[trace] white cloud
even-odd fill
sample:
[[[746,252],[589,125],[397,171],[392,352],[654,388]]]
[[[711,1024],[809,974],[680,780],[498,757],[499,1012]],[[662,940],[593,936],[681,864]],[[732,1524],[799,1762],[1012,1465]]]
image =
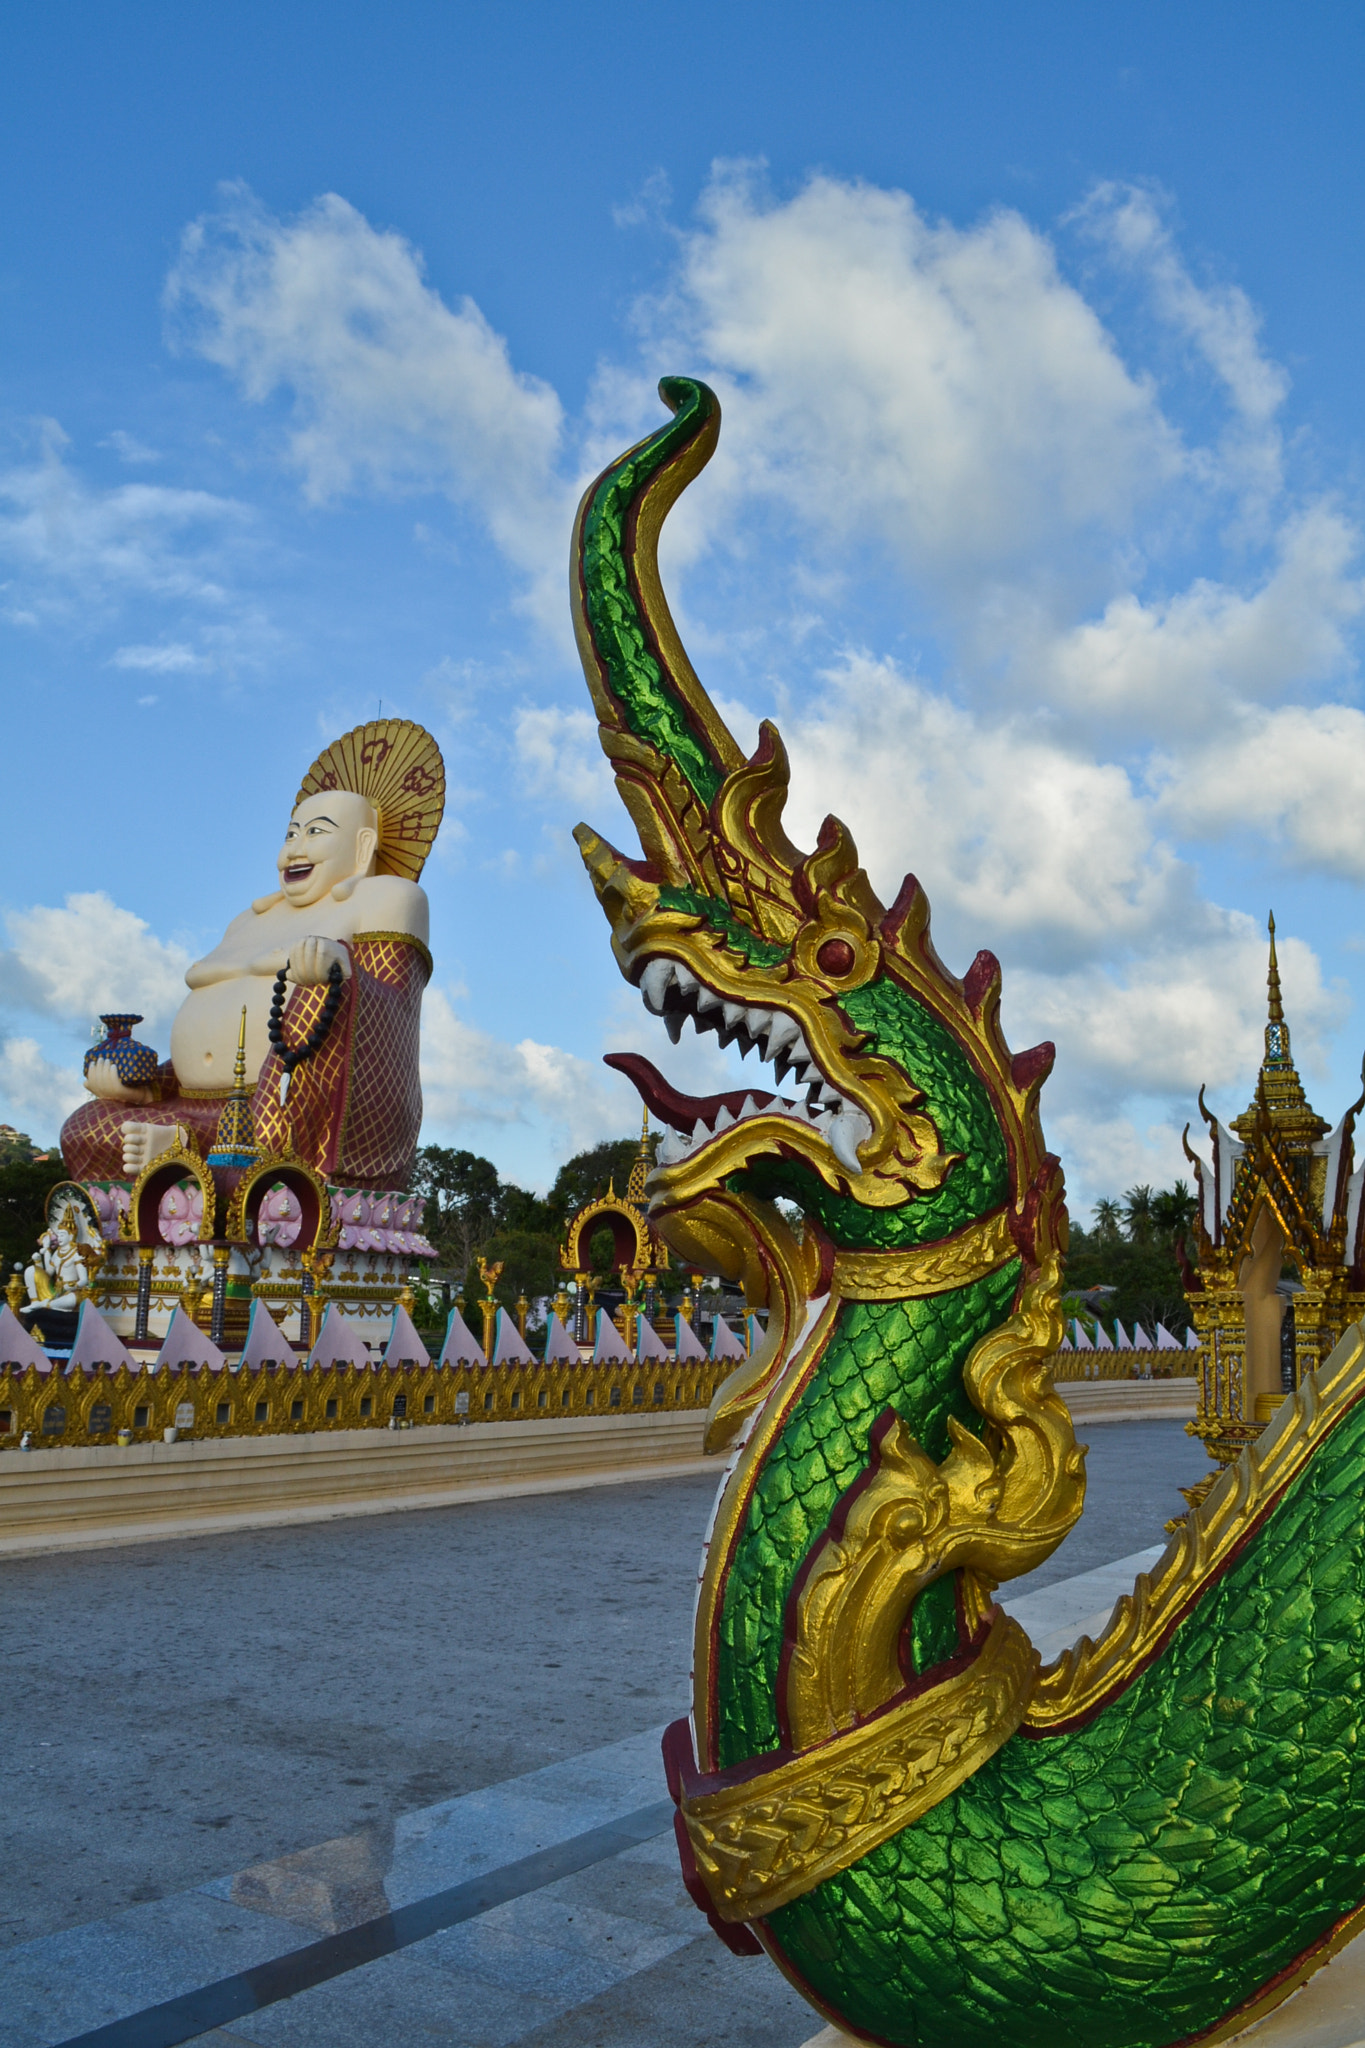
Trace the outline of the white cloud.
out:
[[[1112,600],[1100,620],[1076,626],[1026,656],[1041,696],[1072,713],[1095,719],[1143,720],[1148,730],[1171,732],[1225,718],[1230,703],[1270,699],[1340,679],[1353,671],[1354,655],[1346,630],[1365,605],[1365,583],[1347,573],[1360,553],[1361,535],[1337,510],[1320,503],[1287,519],[1278,538],[1278,559],[1259,587],[1244,591],[1202,577],[1164,601],[1142,602],[1131,590]]]
[[[1365,716],[1353,706],[1332,704],[1315,707],[1292,705],[1269,711],[1251,708],[1229,722],[1199,751],[1166,761],[1161,779],[1161,811],[1172,826],[1191,838],[1217,839],[1247,832],[1277,847],[1292,865],[1357,881],[1365,880]]]
[[[430,988],[423,1001],[421,1069],[424,1098],[424,1132],[455,1135],[474,1127],[540,1123],[561,1158],[631,1127],[638,1110],[633,1089],[613,1071],[557,1047],[526,1038],[512,1045],[474,1027],[459,1015],[448,992]]]
[[[1071,1216],[1080,1222],[1096,1200],[1119,1195],[1135,1185],[1168,1186],[1179,1178],[1190,1184],[1192,1176],[1180,1142],[1180,1124],[1154,1122],[1141,1125],[1132,1118],[1096,1110],[1059,1112],[1051,1098],[1051,1083],[1044,1099],[1045,1126],[1048,1146],[1064,1160]]]
[[[119,906],[103,891],[68,895],[62,907],[38,906],[8,913],[6,920],[14,950],[0,957],[0,971],[9,1001],[88,1029],[101,1012],[140,1011],[152,1026],[167,1023],[184,999],[184,974],[191,957],[182,946],[156,938],[145,920]]]
[[[115,428],[105,439],[102,445],[112,448],[124,462],[132,466],[154,464],[162,459],[160,453],[124,430]]]
[[[527,794],[539,799],[555,799],[586,815],[615,799],[613,779],[598,738],[597,720],[591,712],[579,708],[521,706],[515,714],[514,750],[519,778]]]
[[[1262,425],[1270,421],[1283,402],[1290,384],[1286,372],[1263,353],[1259,339],[1261,318],[1244,292],[1234,284],[1198,286],[1181,256],[1150,192],[1136,186],[1105,182],[1096,186],[1076,214],[1111,251],[1146,276],[1158,311],[1171,326],[1188,337],[1224,385],[1234,405],[1249,421]]]
[[[319,503],[366,484],[387,490],[435,488],[477,509],[510,561],[541,573],[550,549],[559,567],[565,521],[562,487],[554,470],[563,431],[560,401],[548,384],[512,368],[506,343],[468,296],[451,309],[425,278],[422,256],[399,233],[376,229],[341,197],[327,193],[290,221],[270,214],[242,185],[226,189],[221,210],[188,226],[165,292],[174,335],[232,376],[247,399],[259,403],[281,389],[291,393],[295,412],[289,450],[310,499]]]
[[[54,421],[42,422],[38,460],[0,472],[0,560],[7,557],[49,603],[59,590],[84,598],[121,588],[218,604],[224,599],[222,545],[224,534],[251,517],[245,505],[206,492],[129,483],[107,491],[90,488],[65,460],[67,438]]]
[[[770,202],[750,169],[721,167],[703,198],[700,226],[684,238],[677,286],[663,302],[643,310],[656,357],[665,346],[711,366],[727,398],[729,425],[718,462],[732,492],[776,494],[821,530],[882,539],[915,575],[981,576],[1039,558],[1059,537],[1089,526],[1120,532],[1142,500],[1185,470],[1185,454],[1149,383],[1131,373],[1092,307],[1060,274],[1051,242],[1017,214],[1001,209],[967,230],[926,220],[906,193],[819,176],[787,203]]]
[[[1051,1038],[1058,1046],[1058,1070],[1047,1096],[1112,1104],[1134,1095],[1177,1098],[1192,1116],[1201,1084],[1215,1091],[1246,1089],[1262,1056],[1267,1009],[1267,935],[1248,916],[1205,908],[1201,929],[1155,939],[1136,957],[1111,966],[1078,969],[1064,975],[1017,968],[1007,983],[1007,1014],[1025,1020],[1032,1038]],[[1278,950],[1296,1060],[1304,1071],[1322,1072],[1326,1042],[1342,1023],[1345,1006],[1342,990],[1325,987],[1317,955],[1304,942],[1281,934]]]
[[[9,1112],[9,1118],[27,1122],[40,1143],[44,1137],[53,1137],[67,1115],[87,1098],[76,1067],[59,1067],[48,1060],[35,1040],[24,1036],[0,1040],[0,1100]]]
[[[1153,833],[1149,810],[1123,768],[1065,747],[1046,724],[1027,716],[986,720],[898,672],[893,663],[855,653],[825,675],[823,690],[783,723],[794,768],[790,826],[800,845],[814,845],[821,816],[831,810],[852,828],[862,857],[888,902],[907,868],[918,873],[948,934],[939,943],[988,944],[1063,967],[1113,946],[1136,943],[1170,919],[1189,886],[1175,855]]]
[[[184,672],[209,666],[208,662],[185,643],[170,643],[157,645],[131,645],[119,648],[111,658],[112,665],[122,669],[160,673]]]

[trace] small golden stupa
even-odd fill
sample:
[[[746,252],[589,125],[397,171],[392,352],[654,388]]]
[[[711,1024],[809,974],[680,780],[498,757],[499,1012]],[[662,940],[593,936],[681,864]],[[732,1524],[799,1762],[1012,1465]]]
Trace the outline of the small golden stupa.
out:
[[[1197,1418],[1189,1426],[1221,1467],[1258,1436],[1279,1405],[1327,1356],[1346,1328],[1365,1310],[1360,1218],[1365,1169],[1354,1171],[1353,1133],[1363,1094],[1332,1131],[1308,1102],[1293,1060],[1282,1000],[1272,915],[1269,920],[1268,1016],[1264,1053],[1253,1101],[1228,1127],[1208,1110],[1202,1088],[1198,1103],[1212,1140],[1212,1162],[1200,1158],[1183,1138],[1200,1194],[1195,1230],[1197,1264],[1186,1269],[1186,1294],[1200,1346]]]

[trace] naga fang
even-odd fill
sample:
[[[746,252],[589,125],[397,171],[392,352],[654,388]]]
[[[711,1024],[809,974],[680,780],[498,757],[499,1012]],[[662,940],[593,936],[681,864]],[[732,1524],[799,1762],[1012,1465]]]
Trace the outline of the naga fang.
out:
[[[666,1131],[648,1187],[652,1220],[682,1258],[743,1283],[750,1306],[767,1309],[767,1339],[719,1391],[707,1419],[707,1448],[730,1456],[703,1562],[695,1641],[693,1715],[670,1730],[665,1749],[688,1888],[732,1948],[769,1954],[822,2014],[859,2039],[911,2048],[994,2048],[1004,2025],[1015,2048],[1149,2048],[1226,2039],[1268,2012],[1365,1924],[1365,1532],[1365,1340],[1357,1324],[1208,1494],[1101,1633],[1044,1669],[1025,1631],[992,1601],[996,1585],[1044,1561],[1082,1512],[1085,1461],[1045,1362],[1060,1340],[1058,1268],[1066,1227],[1061,1168],[1043,1147],[1037,1102],[1053,1049],[1010,1055],[999,1026],[1000,969],[984,951],[959,981],[933,951],[925,895],[910,877],[889,909],[873,894],[845,825],[829,817],[808,856],[782,830],[788,760],[770,723],[747,761],[706,696],[682,648],[658,579],[657,540],[665,514],[717,445],[720,405],[704,384],[677,377],[659,387],[673,419],[610,466],[585,494],[574,533],[573,602],[581,655],[607,755],[644,852],[634,860],[581,826],[576,835],[624,974],[676,1041],[686,1024],[760,1054],[773,1083],[699,1100],[683,1096],[644,1058],[615,1056]]]

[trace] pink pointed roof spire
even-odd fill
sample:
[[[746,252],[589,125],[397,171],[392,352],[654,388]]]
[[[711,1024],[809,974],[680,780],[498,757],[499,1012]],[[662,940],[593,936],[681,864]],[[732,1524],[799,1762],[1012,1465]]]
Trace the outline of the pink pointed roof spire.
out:
[[[69,1370],[92,1372],[102,1363],[111,1373],[123,1366],[133,1373],[143,1369],[88,1298],[81,1305],[77,1331],[69,1362]]]
[[[7,1305],[0,1306],[0,1367],[23,1371],[33,1365],[40,1373],[52,1370],[53,1362]]]
[[[389,1339],[383,1355],[383,1361],[386,1367],[409,1363],[423,1368],[431,1364],[430,1356],[407,1311],[400,1303],[394,1309]]]
[[[293,1346],[283,1333],[263,1301],[255,1300],[252,1304],[245,1346],[238,1362],[239,1368],[259,1369],[266,1365],[293,1365],[296,1355]]]
[[[182,1305],[177,1304],[153,1366],[154,1370],[166,1366],[177,1368],[202,1368],[212,1371],[225,1370],[227,1361],[223,1353],[207,1334],[201,1331]]]

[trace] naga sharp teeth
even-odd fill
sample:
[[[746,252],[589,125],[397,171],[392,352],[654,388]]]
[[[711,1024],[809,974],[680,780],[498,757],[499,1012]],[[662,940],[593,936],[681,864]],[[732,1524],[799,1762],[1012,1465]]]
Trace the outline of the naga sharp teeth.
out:
[[[774,1019],[773,1011],[757,1009],[750,1009],[745,1012],[745,1027],[751,1037],[756,1041],[761,1040],[772,1026]]]
[[[663,1013],[666,995],[674,977],[674,962],[665,958],[650,960],[644,970],[639,985],[646,1006],[656,1015]]]
[[[844,1119],[835,1117],[826,1135],[830,1146],[836,1157],[849,1172],[856,1175],[861,1170],[858,1158],[855,1133]]]
[[[699,1116],[692,1131],[690,1143],[694,1148],[708,1140],[712,1134],[710,1129]]]
[[[727,1029],[733,1029],[743,1021],[746,1013],[742,1005],[732,1001],[725,1001],[722,1006],[722,1013]]]
[[[713,1128],[714,1134],[719,1135],[722,1130],[731,1126],[736,1120],[726,1105],[722,1103],[716,1116]]]
[[[829,1120],[824,1132],[833,1151],[840,1162],[851,1174],[858,1174],[862,1169],[858,1154],[858,1146],[872,1135],[871,1119],[857,1105],[845,1102],[840,1111]]]
[[[683,1156],[686,1150],[686,1141],[670,1126],[664,1131],[657,1148],[656,1163],[665,1166],[674,1163]]]
[[[685,995],[699,986],[696,976],[686,967],[679,963],[674,963],[674,977],[681,992]]]
[[[664,1024],[671,1041],[675,1045],[679,1043],[681,1036],[684,1020],[684,1014],[677,1011],[666,1011],[663,1015]]]
[[[721,1006],[722,998],[699,981],[696,986],[695,1005],[698,1013],[709,1011]]]
[[[752,1094],[745,1095],[739,1114],[739,1120],[761,1113],[759,1107],[756,1103]]]
[[[786,1048],[801,1038],[800,1030],[794,1019],[782,1013],[776,1013],[768,1037],[768,1059],[774,1059]]]

